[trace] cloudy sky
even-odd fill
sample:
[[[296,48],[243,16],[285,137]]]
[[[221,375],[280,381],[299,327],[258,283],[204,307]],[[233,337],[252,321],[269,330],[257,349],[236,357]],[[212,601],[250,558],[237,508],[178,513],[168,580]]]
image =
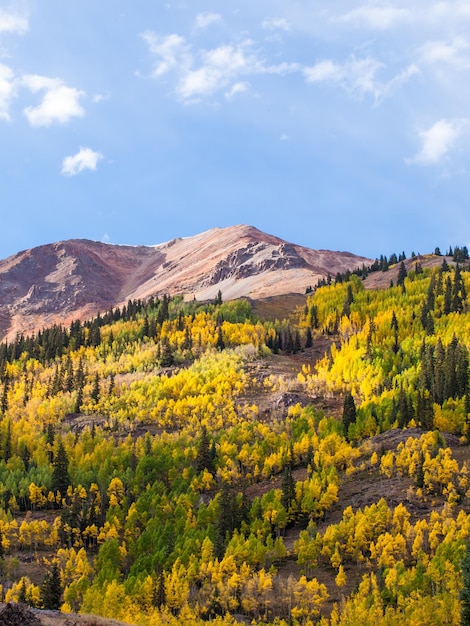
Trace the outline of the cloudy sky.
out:
[[[347,250],[374,258],[382,254],[420,252],[470,243],[469,181],[470,133],[470,3],[466,0],[429,1],[305,0],[160,1],[150,0],[0,0],[0,259],[28,247],[70,238],[85,238],[115,243],[154,244],[221,226],[246,223],[287,240],[318,249]]]

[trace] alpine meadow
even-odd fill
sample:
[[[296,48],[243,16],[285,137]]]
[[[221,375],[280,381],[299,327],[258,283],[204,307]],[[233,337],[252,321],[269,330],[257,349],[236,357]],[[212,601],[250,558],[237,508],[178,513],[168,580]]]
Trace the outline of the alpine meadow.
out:
[[[222,289],[214,299],[200,301],[177,295],[151,295],[66,325],[55,324],[32,334],[21,334],[0,344],[0,563],[2,601],[107,618],[141,626],[220,625],[251,624],[279,626],[429,626],[470,624],[470,372],[470,266],[466,247],[424,255],[393,255],[305,286],[296,306],[283,294],[262,300],[224,298]]]

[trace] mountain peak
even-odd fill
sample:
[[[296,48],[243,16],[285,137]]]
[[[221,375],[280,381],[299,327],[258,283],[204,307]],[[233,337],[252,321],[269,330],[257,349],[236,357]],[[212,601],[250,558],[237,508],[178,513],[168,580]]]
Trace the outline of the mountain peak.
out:
[[[72,239],[44,245],[20,252],[0,262],[0,338],[13,339],[17,333],[30,334],[56,322],[67,325],[75,319],[87,319],[110,308],[121,306],[131,300],[156,296],[181,294],[200,300],[213,299],[220,290],[226,300],[242,297],[259,298],[290,293],[302,293],[321,278],[358,267],[370,260],[347,253],[317,251],[290,243],[246,224],[221,228],[214,228],[191,237],[179,238],[153,246],[117,245],[81,239]]]

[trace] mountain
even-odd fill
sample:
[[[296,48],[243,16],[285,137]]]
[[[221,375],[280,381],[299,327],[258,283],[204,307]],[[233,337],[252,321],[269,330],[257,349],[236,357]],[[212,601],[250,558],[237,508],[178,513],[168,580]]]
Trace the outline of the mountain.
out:
[[[350,253],[311,249],[290,243],[249,226],[241,225],[225,228],[215,228],[192,237],[180,238],[154,246],[139,246],[115,245],[80,239],[57,242],[20,252],[0,262],[0,338],[11,340],[18,333],[32,333],[55,323],[67,325],[75,319],[85,319],[134,299],[144,299],[152,295],[179,294],[199,300],[213,299],[220,289],[225,300],[243,297],[254,299],[291,293],[302,293],[321,278],[358,267],[370,260]]]

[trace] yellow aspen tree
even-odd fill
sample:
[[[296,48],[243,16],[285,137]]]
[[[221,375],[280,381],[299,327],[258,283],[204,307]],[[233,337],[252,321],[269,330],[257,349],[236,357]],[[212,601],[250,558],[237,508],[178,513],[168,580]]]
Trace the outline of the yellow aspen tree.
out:
[[[347,578],[344,569],[343,565],[340,565],[339,568],[337,576],[335,578],[335,583],[337,587],[341,588],[345,586],[347,582]]]

